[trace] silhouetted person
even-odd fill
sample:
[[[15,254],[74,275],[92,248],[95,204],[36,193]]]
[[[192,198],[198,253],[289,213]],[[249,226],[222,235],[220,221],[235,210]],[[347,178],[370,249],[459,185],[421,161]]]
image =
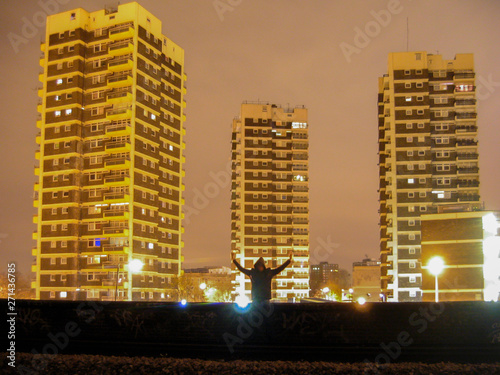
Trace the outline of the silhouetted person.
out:
[[[261,257],[256,261],[252,269],[246,269],[241,266],[235,258],[235,254],[232,252],[232,260],[235,265],[241,272],[250,277],[252,284],[252,300],[258,303],[271,300],[271,284],[272,278],[285,269],[293,260],[293,253],[290,251],[290,258],[280,266],[274,269],[266,268],[264,259]]]

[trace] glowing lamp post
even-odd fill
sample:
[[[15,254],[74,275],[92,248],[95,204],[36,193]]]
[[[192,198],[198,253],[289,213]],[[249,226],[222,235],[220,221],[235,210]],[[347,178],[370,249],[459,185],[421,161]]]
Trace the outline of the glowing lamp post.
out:
[[[133,259],[135,260],[131,260],[128,265],[129,266],[129,270],[133,273],[136,273],[141,271],[144,265],[144,264],[141,260],[137,259]]]
[[[435,276],[435,300],[436,304],[439,300],[438,291],[438,276],[443,270],[445,266],[443,259],[440,257],[434,257],[429,260],[429,262],[427,267],[429,271],[429,272]]]

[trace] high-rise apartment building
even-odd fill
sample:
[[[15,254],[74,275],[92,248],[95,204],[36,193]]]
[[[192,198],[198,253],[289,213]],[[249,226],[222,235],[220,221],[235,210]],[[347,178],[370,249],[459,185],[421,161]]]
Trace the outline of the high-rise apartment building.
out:
[[[244,267],[251,268],[259,257],[263,257],[268,267],[276,267],[287,261],[289,250],[294,252],[294,263],[275,278],[272,285],[272,297],[277,300],[290,301],[309,295],[309,190],[308,157],[308,124],[307,109],[303,107],[286,108],[266,103],[244,103],[241,107],[240,117],[233,120],[232,147],[232,191],[231,250]],[[232,271],[235,294],[250,297],[251,284],[249,279],[239,272]]]
[[[381,289],[388,301],[420,301],[422,297],[421,287],[422,277],[420,259],[421,255],[420,214],[437,213],[438,206],[450,206],[467,202],[470,210],[480,209],[474,61],[472,54],[457,54],[454,60],[444,60],[441,55],[433,55],[423,52],[389,53],[388,73],[379,79],[378,111],[380,188]]]
[[[35,206],[39,210],[34,220],[38,227],[33,236],[37,243],[33,251],[36,261],[32,271],[36,273],[36,297],[42,299],[159,300],[173,298],[172,279],[181,272],[183,186],[185,81],[183,49],[162,34],[162,21],[134,2],[111,9],[88,12],[80,8],[48,17],[40,64],[43,69],[39,76],[41,83],[37,142],[41,149],[35,153],[40,165],[34,168],[39,181],[35,184]],[[143,265],[139,273],[133,274],[132,261]]]

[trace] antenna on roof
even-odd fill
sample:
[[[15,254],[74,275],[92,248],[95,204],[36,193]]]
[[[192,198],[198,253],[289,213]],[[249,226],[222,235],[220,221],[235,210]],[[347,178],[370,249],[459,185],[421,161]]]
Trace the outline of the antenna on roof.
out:
[[[407,52],[409,52],[409,19],[407,16]]]

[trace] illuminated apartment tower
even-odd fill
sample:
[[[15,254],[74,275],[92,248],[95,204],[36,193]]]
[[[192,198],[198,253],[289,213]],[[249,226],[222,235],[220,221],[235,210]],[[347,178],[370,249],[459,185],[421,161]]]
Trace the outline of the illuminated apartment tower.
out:
[[[443,60],[442,56],[428,54],[424,52],[389,53],[388,73],[379,79],[378,111],[380,187],[381,289],[388,301],[420,301],[422,276],[420,259],[421,253],[420,215],[451,210],[472,210],[480,208],[474,63],[472,54],[457,54],[454,60]]]
[[[232,251],[244,267],[251,268],[259,257],[264,257],[267,267],[277,267],[286,261],[290,250],[294,252],[294,264],[286,269],[274,279],[272,286],[272,295],[274,299],[286,301],[309,296],[309,192],[308,161],[308,130],[307,109],[302,106],[290,109],[264,103],[244,103],[241,107],[241,116],[233,121],[232,150],[232,223],[231,231]],[[239,272],[232,271],[235,296],[245,294],[250,297],[251,284],[249,279]]]
[[[129,3],[118,7],[89,13],[81,8],[47,17],[45,44],[41,44],[42,56],[40,61],[43,71],[39,76],[41,83],[37,142],[41,149],[35,153],[40,165],[34,168],[39,181],[35,184],[35,206],[39,211],[34,220],[38,228],[34,235],[38,245],[33,249],[36,297],[43,299],[159,300],[173,298],[171,279],[180,274],[182,242],[181,209],[183,201],[184,97],[185,93],[184,50],[162,34],[162,22],[136,3]],[[129,263],[136,258],[145,264],[139,273],[133,275]]]

